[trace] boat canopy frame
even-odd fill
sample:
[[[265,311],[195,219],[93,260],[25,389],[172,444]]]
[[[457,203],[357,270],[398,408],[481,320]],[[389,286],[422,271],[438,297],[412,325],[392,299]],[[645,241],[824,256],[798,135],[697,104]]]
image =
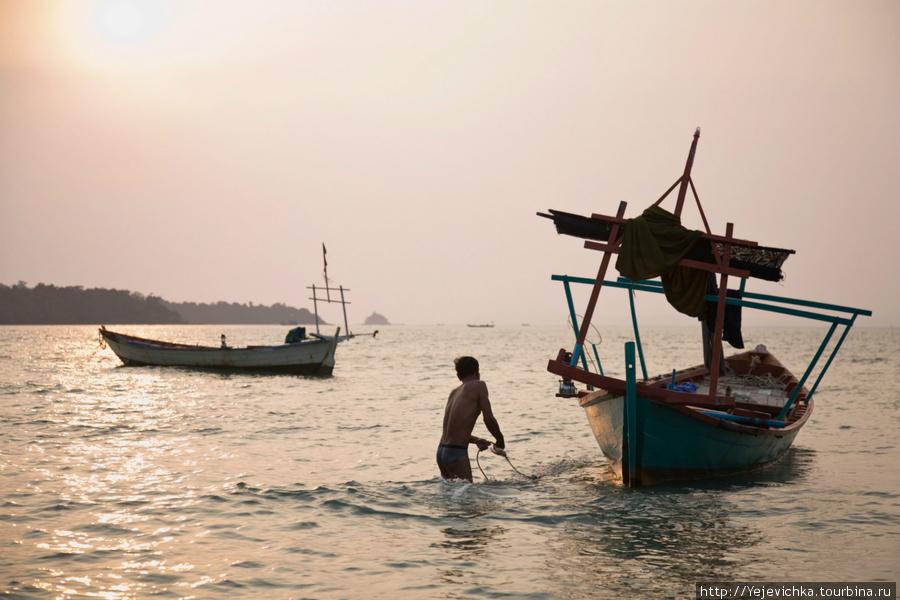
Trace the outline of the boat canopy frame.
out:
[[[788,411],[815,370],[836,332],[841,328],[839,336],[803,402],[809,402],[845,340],[857,317],[873,315],[869,310],[767,294],[748,292],[744,289],[746,280],[742,279],[740,289],[740,298],[730,296],[724,299],[726,304],[756,310],[791,316],[819,322],[830,323],[830,327],[802,377],[776,420],[784,421]],[[631,301],[632,323],[637,351],[642,365],[644,380],[648,378],[634,305],[634,293],[639,291],[660,294],[664,293],[661,282],[654,280],[633,281],[620,276],[617,280],[603,280],[603,286],[629,290]],[[551,280],[563,282],[575,334],[578,339],[580,329],[572,298],[571,284],[584,284],[596,288],[597,279],[561,275],[552,275]],[[571,366],[576,366],[580,359],[584,371],[589,371],[587,360],[583,353],[573,354]],[[706,302],[719,302],[720,295],[706,294]],[[597,368],[602,372],[596,346],[592,346],[597,360]]]
[[[792,396],[793,401],[839,325],[846,325],[838,349],[858,315],[871,316],[871,311],[766,295],[748,294],[744,291],[746,280],[755,277],[776,281],[781,279],[781,265],[794,250],[761,247],[757,242],[735,238],[733,223],[726,223],[725,236],[712,234],[691,176],[700,133],[697,127],[682,175],[653,205],[658,206],[679,186],[674,216],[680,221],[688,190],[691,191],[705,228],[699,237],[707,241],[713,260],[699,260],[688,255],[674,263],[679,266],[708,272],[713,279],[718,274],[717,295],[707,294],[705,300],[715,305],[715,323],[712,330],[710,367],[710,395],[715,396],[720,372],[723,363],[722,344],[726,304],[732,304],[831,322],[831,330],[803,379]],[[625,228],[629,222],[625,218],[626,202],[621,201],[614,217],[592,213],[590,218],[553,211],[552,216],[541,213],[537,215],[553,219],[559,232],[586,238],[584,248],[602,252],[602,259],[595,280],[590,280],[593,286],[580,330],[575,323],[575,315],[570,293],[567,287],[567,296],[576,334],[576,342],[569,365],[576,368],[580,358],[586,366],[583,354],[587,331],[592,319],[601,288],[607,284],[613,287],[627,287],[632,290],[631,308],[640,358],[644,366],[643,353],[639,341],[633,297],[633,291],[652,291],[662,293],[662,284],[651,280],[633,281],[624,278],[614,282],[605,280],[612,254],[621,253]],[[729,276],[741,279],[740,290],[744,296],[760,301],[777,302],[819,310],[829,309],[850,314],[849,320],[845,317],[829,318],[826,314],[743,301],[727,298]],[[748,256],[742,250],[734,251],[741,247],[751,252],[762,251],[751,262],[759,260],[764,272],[759,272],[745,260]],[[576,233],[566,226],[560,227],[559,214],[577,223]],[[783,418],[792,402],[787,402],[782,413]],[[837,350],[829,357],[826,367],[830,364]]]
[[[346,334],[342,339],[349,339],[355,337],[349,330],[346,307],[350,302],[345,300],[344,291],[351,291],[340,284],[337,288],[328,286],[322,287],[314,284],[306,288],[312,290],[312,296],[309,300],[313,300],[316,329],[316,335],[321,336],[319,327],[320,323],[318,307],[318,302],[331,303],[338,303],[342,305]],[[331,299],[330,292],[332,291],[340,292],[340,300],[335,299]],[[318,296],[317,292],[325,291],[326,295],[325,297]]]

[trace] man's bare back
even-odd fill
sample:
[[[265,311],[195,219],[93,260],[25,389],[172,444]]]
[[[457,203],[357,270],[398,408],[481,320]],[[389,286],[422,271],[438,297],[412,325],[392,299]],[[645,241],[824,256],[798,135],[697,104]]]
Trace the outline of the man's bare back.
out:
[[[450,393],[444,415],[443,434],[441,440],[442,444],[466,445],[473,441],[471,434],[477,421],[478,416],[484,411],[483,404],[487,409],[484,420],[493,419],[491,411],[486,383],[476,379],[466,381]]]
[[[483,417],[484,424],[495,438],[495,445],[500,448],[504,447],[504,439],[496,419],[493,415],[486,384],[480,380],[477,361],[469,356],[457,360],[457,376],[463,383],[450,393],[445,409],[442,435],[438,452],[438,462],[442,477],[449,479],[465,479],[472,482],[471,467],[466,450],[469,443],[475,443],[482,451],[491,446],[489,441],[471,435],[479,415]]]

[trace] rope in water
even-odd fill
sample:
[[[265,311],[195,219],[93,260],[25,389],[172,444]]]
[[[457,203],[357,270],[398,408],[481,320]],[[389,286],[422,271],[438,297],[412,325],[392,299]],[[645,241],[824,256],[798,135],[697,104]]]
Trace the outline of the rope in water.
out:
[[[508,457],[505,452],[501,454],[506,460],[512,469],[518,474],[524,477],[531,479],[536,479],[539,478],[535,475],[527,475],[518,470],[512,463]],[[488,482],[490,479],[485,473],[483,469],[480,464],[479,456],[482,451],[480,448],[476,454],[476,463],[483,476]]]

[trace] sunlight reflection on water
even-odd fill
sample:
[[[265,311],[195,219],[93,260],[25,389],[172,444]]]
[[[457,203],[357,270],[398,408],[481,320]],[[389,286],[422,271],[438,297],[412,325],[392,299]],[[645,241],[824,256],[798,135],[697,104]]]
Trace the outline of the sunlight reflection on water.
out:
[[[784,460],[759,472],[715,482],[645,490],[624,490],[600,455],[580,408],[554,396],[557,380],[544,371],[547,359],[570,340],[564,328],[433,328],[386,328],[379,338],[341,344],[335,376],[327,379],[220,374],[171,369],[122,367],[110,352],[96,352],[95,329],[1,328],[0,365],[4,411],[0,427],[5,442],[0,458],[3,503],[0,512],[0,582],[23,597],[51,593],[58,597],[234,596],[317,597],[469,597],[576,598],[693,597],[693,582],[704,578],[765,577],[775,581],[794,575],[787,566],[801,553],[807,569],[841,579],[890,577],[896,567],[899,483],[885,476],[897,459],[897,398],[878,393],[900,354],[896,337],[857,335],[823,386],[815,414]],[[478,458],[490,480],[461,485],[440,481],[433,463],[442,407],[454,382],[451,359],[466,352],[479,357],[514,465],[537,480],[519,476],[500,458],[485,453]],[[651,368],[665,370],[678,352],[691,352],[697,341],[694,329],[652,328],[644,334],[662,349],[646,356]],[[864,376],[869,405],[885,407],[876,428],[859,404],[841,401],[848,381]],[[747,340],[766,339],[782,356],[813,333],[747,331]],[[191,340],[219,335],[219,328],[141,328],[134,331]],[[258,343],[281,333],[280,328],[247,327],[228,330],[229,340]],[[617,372],[621,331],[605,331],[602,357],[608,371]],[[853,559],[865,549],[867,560],[862,572]]]

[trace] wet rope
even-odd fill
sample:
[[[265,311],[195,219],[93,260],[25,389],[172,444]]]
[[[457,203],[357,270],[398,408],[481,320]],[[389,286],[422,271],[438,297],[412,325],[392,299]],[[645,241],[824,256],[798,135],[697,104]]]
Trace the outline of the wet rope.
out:
[[[99,343],[99,347],[94,350],[88,358],[87,360],[91,360],[101,351],[106,349],[107,345],[101,333],[98,332]]]
[[[527,475],[518,470],[512,463],[507,455],[504,451],[502,454],[495,452],[495,454],[498,454],[504,457],[510,466],[515,472],[521,476],[534,480],[538,479],[538,475]],[[490,478],[488,478],[480,464],[479,456],[482,451],[480,448],[476,454],[476,463],[478,467],[486,481],[490,481]]]
[[[476,454],[476,463],[483,476],[486,481],[490,480],[485,473],[480,464],[479,456],[482,451],[483,450],[479,449],[478,450]]]
[[[521,476],[534,480],[535,480],[539,477],[536,475],[527,475],[519,471],[511,462],[507,455],[504,454],[504,458],[505,458],[512,469]]]

